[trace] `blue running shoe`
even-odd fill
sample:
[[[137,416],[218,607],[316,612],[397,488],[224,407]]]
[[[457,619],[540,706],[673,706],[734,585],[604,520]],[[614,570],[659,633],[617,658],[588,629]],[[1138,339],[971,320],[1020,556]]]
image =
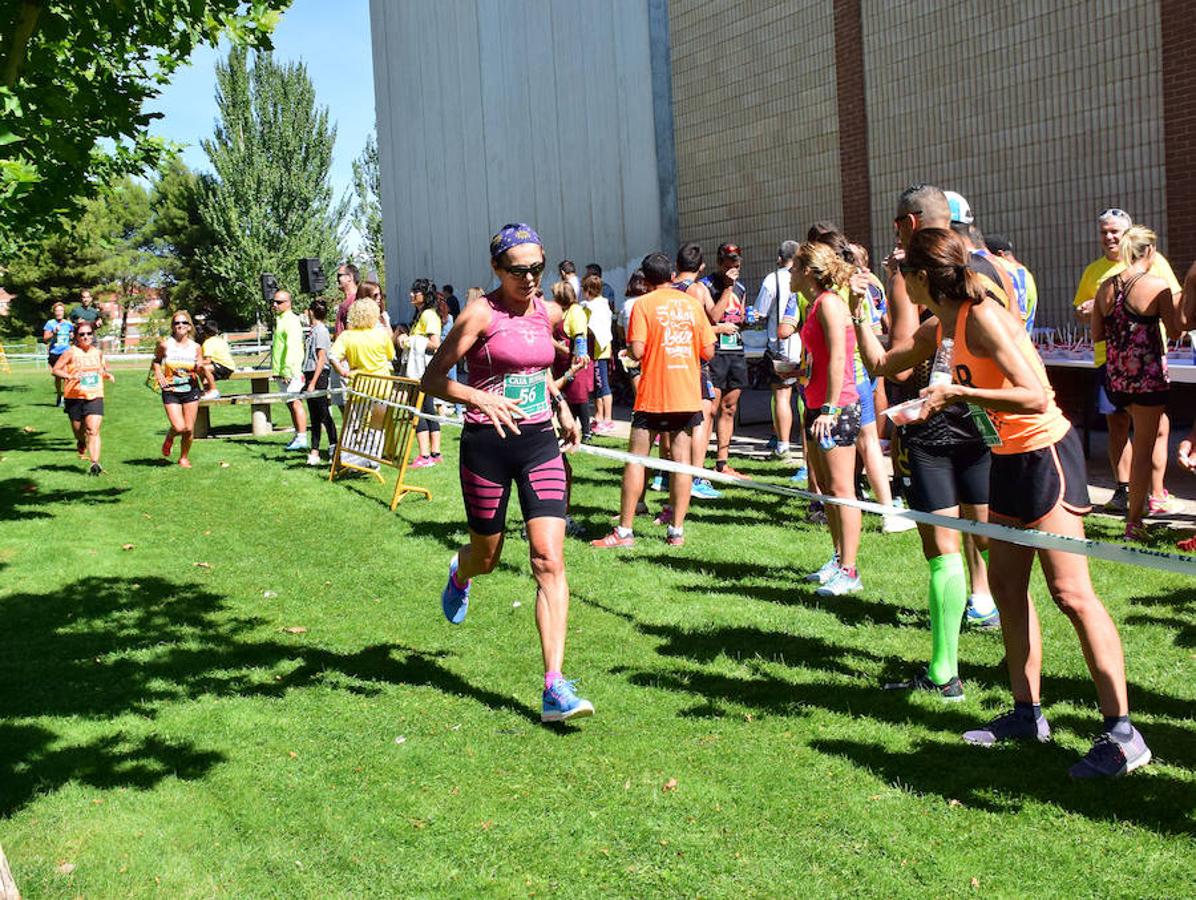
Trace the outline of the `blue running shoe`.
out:
[[[574,690],[576,682],[559,677],[543,693],[541,721],[545,723],[559,722],[578,717],[587,717],[593,715],[594,709],[590,701],[578,697]]]
[[[979,746],[992,746],[998,743],[1010,740],[1036,740],[1042,744],[1051,741],[1051,729],[1044,716],[1033,717],[1022,715],[1015,709],[998,716],[981,728],[967,731],[962,736],[966,743]]]
[[[662,473],[658,473],[652,478],[650,489],[655,492],[660,492],[667,491],[668,487],[665,483],[664,477]]]
[[[463,588],[458,588],[454,582],[454,577],[458,567],[458,558],[455,554],[450,562],[448,579],[442,594],[442,609],[447,620],[453,624],[459,624],[464,621],[467,614],[471,581]]]
[[[717,499],[721,497],[721,492],[714,488],[708,479],[694,479],[691,492],[692,497],[700,499]]]
[[[804,485],[808,480],[808,469],[803,465],[801,468],[797,469],[793,476],[791,476],[790,481],[794,483]]]

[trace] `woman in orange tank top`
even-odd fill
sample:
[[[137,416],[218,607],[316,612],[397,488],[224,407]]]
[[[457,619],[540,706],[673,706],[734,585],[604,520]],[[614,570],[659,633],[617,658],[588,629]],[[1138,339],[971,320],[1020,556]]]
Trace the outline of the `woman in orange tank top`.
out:
[[[940,334],[954,335],[954,382],[923,390],[925,416],[960,400],[987,410],[1002,443],[992,447],[990,514],[999,523],[1083,539],[1082,515],[1089,508],[1084,460],[1075,432],[1056,406],[1045,370],[1027,336],[997,304],[988,299],[975,273],[968,268],[967,248],[957,235],[945,229],[923,229],[913,235],[902,267],[912,300],[925,305],[939,319]],[[1088,754],[1069,770],[1074,778],[1119,776],[1150,762],[1151,752],[1129,718],[1122,645],[1115,625],[1092,588],[1086,557],[1060,551],[1036,550],[994,539],[990,546],[990,581],[1000,615],[1015,708],[963,737],[969,744],[990,745],[1006,739],[1049,739],[1050,729],[1040,710],[1041,632],[1028,588],[1035,552],[1039,556],[1051,596],[1075,628],[1096,687],[1105,725]]]
[[[94,324],[83,321],[75,330],[73,345],[59,356],[53,368],[54,377],[62,379],[64,390],[64,406],[74,434],[79,459],[90,459],[89,475],[97,476],[104,472],[100,462],[101,444],[100,431],[104,410],[104,381],[115,381],[101,352],[95,345]]]

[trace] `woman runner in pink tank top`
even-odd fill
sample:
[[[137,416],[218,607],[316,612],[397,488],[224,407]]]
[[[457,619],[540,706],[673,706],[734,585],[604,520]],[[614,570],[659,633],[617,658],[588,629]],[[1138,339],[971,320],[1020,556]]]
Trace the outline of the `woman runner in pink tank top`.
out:
[[[574,684],[562,676],[569,597],[563,558],[566,505],[566,474],[552,419],[555,412],[566,452],[578,446],[581,434],[567,405],[562,403],[550,373],[555,351],[551,332],[561,317],[560,308],[545,303],[539,287],[545,256],[539,236],[526,224],[509,224],[495,234],[490,243],[491,265],[501,284],[481,302],[466,305],[428,366],[421,384],[424,393],[467,407],[460,445],[459,472],[471,540],[450,560],[448,579],[442,594],[442,609],[449,622],[459,625],[467,614],[472,577],[492,572],[501,558],[507,506],[513,484],[517,490],[527,532],[533,573],[537,584],[536,614],[545,670],[541,720],[550,723],[593,714],[593,704],[575,694]],[[471,378],[468,385],[449,379],[448,372],[464,357]]]

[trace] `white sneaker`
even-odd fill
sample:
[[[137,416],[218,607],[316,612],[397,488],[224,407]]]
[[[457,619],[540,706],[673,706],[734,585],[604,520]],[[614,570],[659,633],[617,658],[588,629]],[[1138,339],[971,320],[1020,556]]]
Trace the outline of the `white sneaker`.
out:
[[[221,395],[218,389],[212,389],[201,394],[201,400],[210,400],[219,399]]]
[[[319,450],[311,450],[307,459],[307,465],[314,467],[322,466],[323,464]]]
[[[836,573],[840,571],[837,554],[834,554],[825,564],[816,571],[805,576],[806,582],[816,583],[820,585],[824,585],[834,577]]]
[[[896,516],[884,516],[882,523],[882,533],[899,533],[915,529],[918,525],[912,520],[904,517]],[[899,499],[893,501],[892,508],[897,509],[905,509],[904,503]]]
[[[862,581],[858,574],[851,576],[843,568],[837,568],[835,574],[824,584],[814,592],[819,596],[839,596],[856,593],[862,590]]]

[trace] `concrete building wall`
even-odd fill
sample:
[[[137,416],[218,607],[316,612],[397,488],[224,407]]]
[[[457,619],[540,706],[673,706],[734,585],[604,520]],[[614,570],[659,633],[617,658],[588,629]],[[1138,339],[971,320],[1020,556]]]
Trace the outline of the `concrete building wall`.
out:
[[[550,266],[566,256],[577,263],[598,262],[620,297],[628,268],[663,241],[661,178],[672,180],[672,160],[658,160],[649,5],[642,0],[615,0],[593,4],[538,0],[370,0],[390,304],[398,322],[408,319],[407,287],[417,276],[452,283],[461,297],[469,285],[491,285],[487,238],[507,221],[528,221],[542,233]],[[667,66],[667,35],[659,34],[656,55]]]
[[[773,266],[778,242],[787,238],[801,239],[810,223],[819,219],[842,219],[832,0],[801,0],[785,3],[746,0],[734,3],[712,3],[701,0],[669,0],[677,165],[679,240],[700,242],[712,268],[717,246],[728,239],[739,243],[744,251],[744,274],[751,290]]]
[[[1167,244],[1159,10],[1156,0],[1030,0],[1012,7],[931,0],[862,0],[874,250],[883,253],[892,246],[892,219],[898,194],[909,182],[925,181],[958,191],[969,200],[981,230],[1007,234],[1037,279],[1040,296],[1039,324],[1056,325],[1069,323],[1072,296],[1084,266],[1100,255],[1095,220],[1101,210],[1119,206],[1158,232],[1165,252]]]

